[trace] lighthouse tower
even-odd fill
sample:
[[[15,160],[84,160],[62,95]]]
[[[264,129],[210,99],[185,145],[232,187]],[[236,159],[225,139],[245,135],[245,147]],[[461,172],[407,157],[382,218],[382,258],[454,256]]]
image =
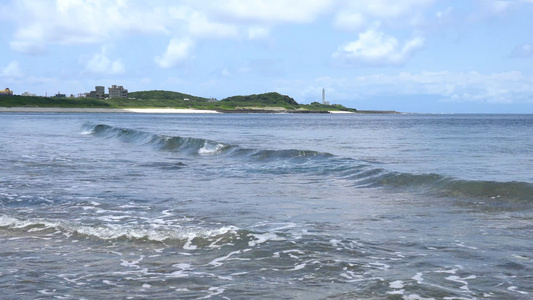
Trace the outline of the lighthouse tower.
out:
[[[329,105],[329,103],[330,102],[326,101],[325,96],[325,90],[323,87],[322,94],[322,104],[325,105]]]

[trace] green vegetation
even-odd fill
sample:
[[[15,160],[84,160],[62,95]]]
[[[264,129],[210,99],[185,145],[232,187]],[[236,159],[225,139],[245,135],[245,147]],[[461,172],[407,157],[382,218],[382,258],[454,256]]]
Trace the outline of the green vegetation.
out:
[[[43,97],[21,96],[16,95],[12,96],[0,95],[0,107],[56,107],[75,108],[79,107],[88,108],[111,108],[113,107],[108,101],[94,98],[53,98]]]
[[[180,100],[189,99],[189,101],[207,102],[209,99],[181,93],[177,92],[157,90],[151,91],[142,91],[129,93],[128,97],[131,98],[149,100]]]
[[[243,106],[254,105],[264,105],[282,107],[291,108],[299,105],[294,99],[288,96],[284,95],[274,92],[260,94],[256,94],[245,96],[234,96],[223,99],[222,102],[226,102],[243,105]]]
[[[341,105],[324,105],[317,102],[307,105],[303,105],[299,104],[291,97],[274,92],[244,96],[235,96],[226,98],[220,101],[215,101],[209,99],[176,92],[166,91],[141,91],[129,93],[129,98],[100,99],[92,98],[68,98],[17,96],[4,96],[0,95],[0,107],[53,107],[76,108],[186,108],[200,109],[221,110],[258,109],[270,110],[274,108],[289,110],[333,111],[347,111],[356,112],[356,110],[345,107]]]
[[[358,112],[358,110],[356,109],[344,107],[343,105],[337,104],[330,105],[322,104],[318,102],[312,102],[311,104],[307,105],[300,105],[303,106],[309,110],[314,110],[319,111],[323,110],[332,111],[339,111]]]

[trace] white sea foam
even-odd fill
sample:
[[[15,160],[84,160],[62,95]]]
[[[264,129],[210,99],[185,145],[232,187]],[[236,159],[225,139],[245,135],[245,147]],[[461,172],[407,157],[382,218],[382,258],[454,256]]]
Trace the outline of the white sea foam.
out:
[[[295,267],[289,271],[294,271],[299,270],[305,268],[307,264],[305,263],[303,263],[301,264],[295,265]]]
[[[83,130],[79,133],[82,135],[90,135],[94,133],[94,130],[90,129],[92,130],[88,130],[87,129]]]
[[[249,243],[247,244],[251,247],[264,243],[270,240],[277,241],[282,241],[286,239],[281,238],[277,235],[275,233],[271,233],[267,232],[268,233],[260,234],[250,234],[248,235],[256,239],[252,241],[247,242]]]
[[[238,228],[233,226],[227,226],[219,228],[211,229],[193,227],[167,226],[159,229],[157,225],[150,228],[137,227],[125,224],[109,224],[96,226],[75,224],[63,221],[51,221],[43,219],[32,219],[22,220],[8,216],[2,215],[0,218],[0,227],[4,227],[18,229],[22,229],[33,226],[38,226],[28,230],[28,232],[35,232],[50,228],[55,228],[61,233],[68,237],[74,234],[80,234],[94,237],[105,240],[115,239],[124,237],[131,239],[147,239],[153,241],[164,241],[169,239],[186,240],[185,249],[190,250],[196,249],[196,246],[192,245],[193,238],[208,238],[233,232],[237,232]]]
[[[50,295],[54,294],[56,290],[54,289],[55,290],[50,290],[45,289],[41,290],[38,290],[38,292],[44,295]]]
[[[0,217],[0,227],[5,227],[19,229],[23,229],[27,227],[34,226],[44,226],[45,228],[56,227],[57,223],[53,222],[45,221],[47,220],[37,219],[19,220],[19,219],[8,216],[3,215],[1,216]],[[38,231],[38,229],[34,229],[34,230],[31,229],[27,231]]]
[[[252,249],[245,249],[243,250],[239,250],[231,252],[228,254],[222,257],[217,258],[210,262],[209,264],[214,266],[217,267],[218,267],[224,264],[221,262],[228,260],[231,256],[250,251]]]
[[[119,286],[119,285],[112,282],[108,280],[103,280],[102,282],[107,285],[114,286],[120,287]]]
[[[192,268],[191,264],[183,263],[178,263],[180,264],[175,264],[171,266],[178,268],[182,270],[190,270]]]
[[[201,299],[208,299],[221,294],[226,290],[224,288],[216,287],[210,287],[209,290],[210,294],[204,297],[198,298]]]
[[[121,260],[121,266],[132,268],[141,268],[137,265],[144,259],[144,256],[141,256],[139,259],[131,261],[123,260]]]
[[[396,280],[398,281],[394,281],[389,283],[389,287],[395,289],[402,289],[404,286],[404,282],[400,280]]]
[[[221,262],[226,260],[233,255],[241,253],[241,250],[237,250],[237,251],[232,252],[225,256],[218,258],[215,259],[208,264],[215,266],[216,267],[223,265],[222,264]]]
[[[424,279],[422,277],[423,273],[420,272],[418,273],[414,276],[411,278],[416,281],[417,281],[418,284],[424,283],[423,282]]]
[[[192,235],[188,237],[186,242],[183,247],[184,249],[189,250],[196,250],[198,246],[192,245],[192,241],[195,237],[196,236]]]
[[[403,299],[406,300],[435,300],[435,298],[426,298],[422,297],[417,294],[409,294],[411,295],[404,296]]]
[[[188,277],[189,275],[184,272],[183,270],[179,270],[179,271],[172,272],[169,276],[171,277],[178,278]]]
[[[206,141],[203,147],[198,150],[198,153],[202,155],[216,154],[221,152],[220,151],[226,146],[223,144],[221,144],[219,143],[215,145]]]
[[[508,290],[514,292],[515,292],[526,295],[530,293],[527,292],[518,290],[518,287],[514,286],[510,286],[509,288],[508,286]]]
[[[464,285],[460,287],[460,289],[465,290],[469,290],[467,280],[478,278],[474,275],[471,275],[464,278],[462,278],[458,276],[453,275],[445,278],[447,280],[462,284]]]
[[[387,264],[376,262],[372,263],[369,263],[369,265],[377,267],[378,269],[385,270],[390,269],[391,266]]]

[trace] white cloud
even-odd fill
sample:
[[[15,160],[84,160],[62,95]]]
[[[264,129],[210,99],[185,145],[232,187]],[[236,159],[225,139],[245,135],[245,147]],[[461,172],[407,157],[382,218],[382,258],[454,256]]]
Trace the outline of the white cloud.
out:
[[[358,12],[352,12],[342,11],[337,14],[337,15],[334,21],[334,26],[341,29],[350,30],[356,30],[362,28],[366,21],[366,19],[363,14],[362,14]]]
[[[30,54],[43,53],[50,44],[68,45],[94,43],[92,44],[106,43],[120,39],[132,34],[169,35],[175,36],[186,35],[192,38],[236,38],[242,36],[252,39],[265,38],[268,33],[268,25],[284,23],[301,23],[312,22],[334,4],[336,0],[294,0],[289,2],[285,0],[254,0],[244,1],[240,0],[182,1],[178,2],[163,0],[156,1],[98,0],[43,0],[39,1],[29,0],[12,0],[10,4],[1,7],[11,15],[20,16],[9,20],[17,25],[10,46],[17,51]]]
[[[411,13],[416,10],[425,7],[433,2],[432,0],[375,0],[373,1],[362,1],[356,4],[359,8],[371,15],[383,18],[394,18],[404,16]]]
[[[362,1],[324,0],[219,0],[199,1],[187,0],[181,1],[159,0],[155,1],[141,0],[134,1],[120,0],[11,0],[11,4],[7,4],[3,7],[13,16],[25,16],[10,19],[15,25],[16,29],[9,43],[13,50],[29,54],[44,53],[49,45],[106,44],[117,43],[131,35],[187,36],[194,42],[203,39],[221,38],[257,40],[268,38],[273,27],[288,24],[298,24],[314,22],[323,16],[334,16],[333,25],[337,28],[353,30],[362,28],[369,23],[377,20],[396,19],[404,22],[417,19],[421,10],[433,2],[433,0],[384,0]]]
[[[322,88],[326,88],[326,97],[337,103],[359,101],[364,99],[389,98],[392,102],[396,96],[404,99],[411,96],[424,96],[444,102],[453,102],[457,103],[468,102],[498,104],[521,103],[533,103],[533,76],[529,76],[517,71],[494,73],[464,72],[453,72],[449,71],[433,72],[424,71],[419,73],[405,72],[394,74],[386,74],[380,73],[362,76],[348,77],[319,77],[312,80],[277,80],[277,89],[293,95],[301,103],[304,98],[307,102],[320,101]]]
[[[189,33],[195,36],[201,36],[223,38],[234,37],[238,36],[238,27],[228,24],[213,22],[209,21],[205,15],[198,12],[194,12],[190,17],[188,29]]]
[[[512,3],[508,1],[488,0],[484,0],[482,1],[484,9],[489,13],[492,14],[499,14],[505,11],[510,7]]]
[[[256,27],[253,26],[248,29],[248,39],[252,40],[259,39],[263,39],[269,36],[270,32],[269,28],[256,26],[258,27]]]
[[[120,36],[123,32],[136,32],[140,33],[165,32],[165,18],[147,3],[119,1],[95,0],[88,1],[78,0],[59,0],[55,1],[49,0],[36,1],[28,0],[16,0],[9,9],[9,13],[20,17],[12,20],[18,25],[10,45],[14,50],[31,54],[43,52],[48,44],[59,44],[66,45],[92,43],[101,43]]]
[[[450,15],[453,11],[454,10],[453,7],[450,6],[445,9],[446,10],[440,11],[438,11],[435,15],[438,19],[442,19],[445,18]]]
[[[221,71],[221,75],[224,76],[230,76],[231,74],[231,72],[226,68],[225,68]]]
[[[511,54],[512,57],[523,58],[529,57],[533,55],[533,45],[531,44],[524,44],[515,48]]]
[[[169,9],[169,13],[172,18],[172,24],[167,24],[171,28],[175,27],[173,31],[181,31],[185,32],[191,36],[211,38],[230,38],[238,36],[238,27],[232,24],[213,21],[201,10],[196,10],[188,6],[174,6]]]
[[[424,9],[434,2],[433,0],[375,0],[371,1],[339,1],[339,6],[333,23],[335,27],[342,29],[353,30],[358,30],[369,22],[382,21],[388,21],[393,22],[397,25],[410,25],[408,26],[418,25],[422,22]]]
[[[405,42],[402,47],[395,37],[387,35],[379,30],[377,26],[359,34],[358,40],[346,44],[340,47],[333,55],[333,57],[347,63],[353,63],[373,65],[395,65],[404,63],[415,51],[423,46],[424,42],[424,38],[419,36],[415,36]]]
[[[307,23],[313,21],[319,16],[327,11],[336,2],[333,0],[291,0],[290,2],[285,0],[249,0],[245,1],[239,0],[213,0],[198,5],[206,5],[218,14],[222,14],[225,18],[229,18],[238,21],[246,21],[255,23],[259,22],[268,23]]]
[[[123,64],[120,59],[112,60],[107,56],[107,52],[108,52],[106,47],[102,47],[101,52],[93,55],[87,62],[85,67],[85,71],[96,74],[121,74],[125,73],[125,68]]]
[[[524,103],[533,101],[530,96],[533,91],[533,77],[525,75],[518,71],[484,74],[477,72],[454,72],[445,71],[441,72],[422,72],[418,73],[402,72],[396,75],[377,74],[352,78],[343,78],[336,80],[330,80],[330,84],[344,90],[351,89],[358,91],[363,97],[379,95],[428,95],[439,96],[444,101],[462,102],[471,101],[485,103]]]
[[[189,38],[178,39],[178,38],[171,39],[167,48],[165,52],[162,56],[157,56],[154,60],[160,67],[165,68],[170,68],[175,67],[182,63],[191,57],[191,52],[194,46],[194,42]]]
[[[478,0],[479,8],[472,11],[468,17],[468,21],[477,22],[486,18],[491,18],[497,16],[502,15],[508,11],[514,5],[518,5],[521,3],[518,1],[511,1],[489,0]]]
[[[5,67],[1,69],[0,75],[1,77],[12,78],[19,78],[23,76],[23,73],[17,61],[13,61],[10,63]]]

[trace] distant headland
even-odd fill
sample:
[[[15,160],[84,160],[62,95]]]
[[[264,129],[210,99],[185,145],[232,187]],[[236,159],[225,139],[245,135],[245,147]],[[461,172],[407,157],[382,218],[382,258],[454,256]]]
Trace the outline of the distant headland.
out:
[[[291,97],[274,92],[241,96],[234,96],[219,100],[212,98],[205,98],[177,92],[158,90],[131,92],[113,95],[105,94],[97,86],[96,91],[77,97],[67,97],[63,94],[59,94],[53,97],[41,97],[33,95],[0,95],[0,112],[19,111],[74,112],[194,112],[245,113],[357,113],[356,109],[348,108],[338,104],[321,103],[315,102],[308,104],[299,104]]]

